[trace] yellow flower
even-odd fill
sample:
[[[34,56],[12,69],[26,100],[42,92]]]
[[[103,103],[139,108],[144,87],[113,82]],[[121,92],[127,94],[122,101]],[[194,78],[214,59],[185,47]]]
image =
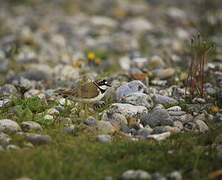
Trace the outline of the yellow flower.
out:
[[[89,52],[87,55],[88,60],[94,60],[95,58],[95,54],[93,52]]]
[[[220,108],[217,106],[212,106],[211,109],[213,112],[219,112]]]

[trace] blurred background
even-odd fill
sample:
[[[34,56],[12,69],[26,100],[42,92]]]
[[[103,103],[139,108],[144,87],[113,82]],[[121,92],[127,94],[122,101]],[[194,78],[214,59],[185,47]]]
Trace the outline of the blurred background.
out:
[[[40,69],[48,73],[52,71],[49,67],[54,67],[57,63],[70,64],[74,66],[80,65],[75,61],[84,58],[84,54],[90,50],[95,50],[108,54],[109,58],[117,59],[115,61],[107,61],[106,67],[114,66],[119,60],[121,56],[126,55],[133,57],[142,56],[151,57],[158,54],[159,56],[164,57],[165,63],[177,63],[182,66],[187,63],[187,57],[189,54],[188,44],[192,36],[199,32],[203,37],[214,41],[217,46],[217,59],[221,59],[222,33],[221,29],[222,23],[222,0],[188,0],[184,1],[176,0],[167,1],[163,0],[46,0],[0,0],[0,60],[7,56],[7,52],[12,50],[15,44],[18,51],[14,59],[16,63],[9,61],[2,61],[0,68],[0,72],[8,72],[9,69],[18,72],[28,68]],[[35,65],[41,63],[45,65]]]

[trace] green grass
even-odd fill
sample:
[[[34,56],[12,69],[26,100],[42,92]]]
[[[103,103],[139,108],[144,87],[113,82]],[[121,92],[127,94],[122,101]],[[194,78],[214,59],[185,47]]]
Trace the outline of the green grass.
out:
[[[59,124],[56,120],[53,124],[48,125],[44,123],[42,116],[37,118],[37,114],[43,112],[49,107],[41,104],[37,97],[22,99],[18,98],[13,100],[9,105],[0,110],[1,118],[5,118],[8,113],[8,108],[13,107],[18,108],[13,119],[17,120],[19,123],[23,120],[33,120],[42,124],[45,130],[40,133],[50,135],[53,139],[51,143],[41,146],[37,146],[32,149],[22,149],[17,151],[3,152],[0,153],[0,179],[7,180],[13,179],[24,176],[32,178],[34,180],[52,180],[56,179],[61,180],[84,179],[102,179],[106,176],[112,176],[116,179],[120,179],[122,173],[129,169],[141,169],[146,170],[151,173],[159,172],[165,174],[169,173],[176,170],[180,171],[186,179],[207,179],[207,174],[221,168],[221,160],[217,158],[215,150],[210,147],[216,136],[222,132],[222,127],[217,126],[213,121],[207,123],[210,129],[209,133],[203,134],[185,133],[175,134],[165,141],[157,142],[150,140],[146,140],[135,142],[130,141],[122,135],[117,133],[113,135],[113,142],[109,144],[100,143],[96,141],[96,136],[97,132],[93,129],[81,123],[76,123],[76,129],[73,136],[62,133],[63,124]],[[13,143],[23,148],[24,137],[15,137],[12,137]],[[64,116],[71,113],[71,107],[67,106],[59,116]],[[112,102],[107,101],[107,106]],[[98,112],[92,115],[97,116]]]
[[[35,180],[52,180],[56,179],[60,180],[85,179],[102,179],[106,176],[110,175],[117,179],[119,179],[124,171],[128,169],[143,169],[149,171],[150,173],[159,172],[166,174],[172,171],[177,170],[181,171],[185,179],[207,179],[207,174],[222,167],[221,162],[216,156],[215,152],[210,147],[216,135],[221,129],[202,135],[198,135],[187,133],[174,135],[167,140],[160,143],[149,140],[134,142],[129,141],[116,134],[112,143],[108,144],[104,144],[96,141],[94,133],[81,133],[77,136],[68,135],[61,133],[61,129],[58,127],[53,129],[49,129],[44,132],[52,136],[53,140],[50,144],[36,147],[34,149],[5,152],[0,152],[0,179],[6,180],[16,178],[23,176],[29,177]],[[22,141],[17,139],[14,143]]]

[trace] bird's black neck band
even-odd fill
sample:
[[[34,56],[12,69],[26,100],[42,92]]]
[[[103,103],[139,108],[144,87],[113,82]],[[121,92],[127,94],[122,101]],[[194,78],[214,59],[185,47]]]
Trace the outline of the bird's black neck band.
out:
[[[103,89],[99,87],[97,83],[95,82],[93,82],[101,92],[102,94],[105,93],[106,90]]]

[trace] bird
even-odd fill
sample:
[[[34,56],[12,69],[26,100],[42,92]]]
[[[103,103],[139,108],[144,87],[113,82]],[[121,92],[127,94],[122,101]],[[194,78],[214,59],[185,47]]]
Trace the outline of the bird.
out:
[[[55,93],[64,97],[68,97],[70,99],[74,101],[85,103],[91,103],[99,101],[104,97],[104,95],[108,88],[112,87],[111,86],[107,81],[106,79],[102,79],[104,80],[88,82],[74,88],[70,89],[59,89],[55,91]]]

